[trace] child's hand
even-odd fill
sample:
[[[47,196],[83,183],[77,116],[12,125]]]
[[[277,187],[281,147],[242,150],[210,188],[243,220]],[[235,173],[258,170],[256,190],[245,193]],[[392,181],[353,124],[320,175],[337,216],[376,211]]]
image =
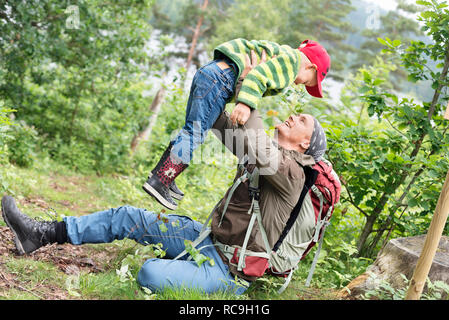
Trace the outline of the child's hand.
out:
[[[236,125],[236,123],[241,124],[239,125],[244,125],[250,117],[251,111],[250,107],[243,103],[239,102],[240,103],[237,103],[230,116],[230,119],[233,124]]]

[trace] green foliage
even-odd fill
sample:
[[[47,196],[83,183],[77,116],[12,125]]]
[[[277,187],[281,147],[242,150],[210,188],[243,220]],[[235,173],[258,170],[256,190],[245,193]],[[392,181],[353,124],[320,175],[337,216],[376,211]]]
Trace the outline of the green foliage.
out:
[[[0,110],[0,126],[2,126],[2,127],[11,125],[12,123],[11,119],[7,116],[8,114],[9,113],[17,111],[13,109],[9,109],[2,107]]]
[[[151,28],[146,21],[150,14],[152,1],[116,1],[107,5],[101,1],[80,1],[74,6],[75,10],[69,10],[69,1],[12,1],[0,4],[0,54],[3,58],[0,63],[0,97],[3,104],[17,110],[16,117],[35,127],[40,134],[45,136],[45,146],[52,157],[65,160],[76,168],[100,171],[115,170],[122,171],[127,168],[121,165],[128,156],[129,145],[140,124],[148,115],[147,107],[149,103],[141,94],[149,87],[141,81],[154,71],[150,59],[143,49],[146,41],[149,37]]]
[[[377,281],[374,274],[370,274],[370,277],[376,281],[377,285],[375,289],[367,290],[361,297],[366,300],[405,300],[410,283],[410,282],[404,274],[400,274],[404,284],[401,288],[395,288],[386,280]],[[432,282],[428,277],[426,280],[426,291],[420,296],[420,300],[447,300],[449,297],[449,285],[442,281],[436,281]]]
[[[7,149],[6,140],[10,137],[8,133],[7,133],[10,126],[13,125],[13,122],[8,114],[16,111],[16,110],[3,107],[3,103],[0,99],[0,163],[6,162],[10,160],[7,154]]]
[[[308,112],[318,117],[327,131],[329,151],[328,156],[343,181],[342,197],[329,228],[312,283],[314,288],[339,288],[364,271],[382,244],[392,237],[422,234],[427,230],[449,164],[447,126],[442,114],[448,100],[447,87],[449,16],[446,4],[435,1],[417,1],[419,8],[400,3],[400,10],[411,13],[421,11],[418,22],[398,12],[390,12],[381,17],[381,28],[362,31],[366,41],[358,51],[348,43],[354,31],[346,16],[354,9],[350,1],[210,1],[206,12],[200,11],[197,0],[139,1],[121,0],[107,3],[97,0],[80,0],[71,8],[71,1],[17,1],[0,2],[0,191],[16,196],[26,205],[32,216],[42,216],[42,208],[32,204],[35,199],[49,201],[61,215],[86,214],[109,207],[130,204],[158,212],[162,209],[141,190],[141,185],[170,140],[183,125],[189,90],[174,79],[166,88],[166,96],[150,138],[130,157],[130,142],[146,125],[152,100],[150,78],[164,78],[172,65],[172,58],[185,58],[185,47],[174,53],[166,50],[177,42],[171,34],[183,36],[189,44],[199,16],[204,16],[197,53],[230,39],[238,37],[266,39],[295,46],[306,38],[313,38],[325,44],[332,57],[333,79],[346,79],[340,102],[311,98],[302,87],[293,86],[277,96],[265,98],[259,109],[270,134],[276,124],[295,112]],[[186,195],[176,211],[202,222],[230,185],[235,174],[236,160],[211,134],[194,155],[195,161],[176,181]],[[78,287],[67,288],[74,297],[149,299],[210,298],[198,291],[181,289],[155,294],[139,288],[135,281],[139,269],[145,258],[164,255],[163,249],[157,246],[121,247],[119,256],[106,272],[97,275],[80,273]],[[249,297],[271,297],[282,282],[279,278],[267,277],[255,283]],[[300,265],[294,276],[293,284],[305,281],[313,256],[313,250]],[[404,93],[414,84],[420,85],[428,81],[430,98],[420,99]],[[145,47],[153,27],[162,30],[158,47],[152,45],[149,56]],[[186,247],[197,264],[213,263],[186,242]],[[380,298],[400,297],[384,286]],[[161,232],[167,231],[167,222],[162,219],[158,222]],[[223,294],[210,296],[235,300],[235,296]],[[186,70],[180,69],[176,77],[186,78]],[[358,73],[351,75],[344,72],[358,68]],[[421,31],[427,36],[418,38]]]
[[[208,263],[212,266],[216,265],[215,264],[214,260],[209,257],[202,255],[198,249],[198,248],[193,247],[192,242],[193,241],[188,240],[184,240],[185,249],[196,263],[199,268],[204,262],[208,261]]]
[[[283,23],[280,34],[285,43],[297,48],[301,42],[306,39],[311,39],[319,42],[324,45],[329,54],[332,58],[332,64],[328,77],[341,81],[344,80],[348,71],[352,56],[357,50],[354,46],[350,45],[347,40],[357,31],[347,18],[348,14],[352,12],[355,8],[350,0],[326,1],[307,0],[305,1],[293,1],[287,11],[287,17]]]
[[[120,282],[133,281],[137,280],[137,275],[142,265],[147,259],[157,257],[163,258],[165,256],[165,252],[162,248],[162,244],[148,244],[144,246],[139,246],[135,245],[128,250],[122,252],[118,259],[120,262],[120,268],[115,270]],[[127,254],[130,250],[135,250],[132,252]],[[126,255],[123,259],[121,258],[125,253]]]
[[[250,0],[246,1],[235,1],[225,13],[226,16],[218,21],[215,34],[212,38],[210,44],[210,50],[221,43],[235,38],[258,39],[267,39],[277,42],[281,41],[282,37],[281,27],[285,21],[285,14],[294,3],[290,0],[283,0],[274,2],[266,0]],[[248,12],[253,12],[251,19],[248,19]]]
[[[15,125],[11,126],[7,132],[8,135],[5,141],[8,147],[8,151],[9,161],[20,166],[24,167],[28,167],[32,165],[36,155],[35,152],[38,139],[38,134],[34,128],[27,126],[25,122],[21,121]]]
[[[365,40],[361,45],[352,65],[357,69],[364,66],[373,64],[378,54],[382,52],[385,47],[389,45],[398,47],[401,43],[407,44],[416,39],[425,40],[418,22],[413,16],[420,12],[420,7],[413,4],[402,1],[398,1],[398,6],[396,10],[388,11],[381,15],[378,10],[372,14],[374,20],[371,26],[364,29],[361,33]],[[396,90],[407,92],[418,91],[421,96],[428,96],[426,88],[426,84],[418,85],[412,85],[407,82],[407,73],[403,68],[398,68],[390,74],[391,81],[390,82]],[[389,57],[391,63],[398,65],[401,61],[395,55]],[[394,41],[389,40],[391,37]]]
[[[352,93],[353,101],[345,100],[346,105],[353,105],[359,100],[362,106],[358,121],[347,119],[341,119],[341,124],[329,126],[329,156],[337,171],[343,178],[344,191],[342,199],[343,203],[348,202],[367,219],[357,243],[358,254],[362,256],[371,256],[380,245],[379,241],[384,237],[417,235],[425,232],[436,204],[444,177],[449,167],[447,155],[449,143],[446,136],[447,126],[442,117],[444,102],[449,99],[443,90],[448,85],[449,47],[447,41],[442,45],[437,43],[425,44],[421,42],[412,42],[408,48],[403,48],[400,41],[387,38],[378,40],[386,46],[385,53],[389,55],[396,55],[413,81],[432,79],[433,98],[428,102],[416,101],[413,97],[399,96],[385,85],[389,80],[389,72],[394,69],[387,63],[377,63],[371,67],[361,69],[356,77]],[[449,12],[438,9],[435,1],[432,5],[439,21],[426,20],[423,29],[433,33],[428,34],[435,39],[443,40],[439,33],[445,33],[448,25],[440,23],[449,18]],[[432,60],[443,69],[433,70],[426,63],[427,59]]]
[[[362,274],[372,262],[372,259],[360,257],[360,258],[354,257],[357,250],[354,239],[351,241],[338,241],[331,235],[327,234],[324,239],[323,247],[320,252],[316,267],[311,283],[312,286],[318,288],[341,288],[345,286],[354,278],[358,275]],[[304,260],[300,262],[300,267],[294,276],[300,278],[304,282],[308,275],[316,249],[309,253]]]

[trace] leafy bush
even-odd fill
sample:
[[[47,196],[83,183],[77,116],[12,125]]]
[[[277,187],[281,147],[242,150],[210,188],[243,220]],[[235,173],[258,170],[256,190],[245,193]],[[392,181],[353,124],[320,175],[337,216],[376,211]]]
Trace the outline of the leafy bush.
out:
[[[355,240],[349,241],[338,241],[325,236],[322,249],[321,249],[314,274],[311,283],[312,286],[319,288],[341,288],[348,284],[351,280],[365,271],[372,261],[371,259],[354,257],[354,253],[356,253]],[[316,249],[313,249],[300,264],[297,274],[305,281],[309,272]]]
[[[4,102],[0,101],[0,162],[3,163],[7,162],[9,160],[7,156],[7,152],[6,140],[8,136],[7,132],[9,128],[13,123],[8,114],[9,113],[16,111],[17,110],[5,108],[3,107],[3,103]]]
[[[36,156],[35,150],[37,145],[38,135],[35,129],[27,125],[22,121],[17,124],[9,127],[7,132],[8,136],[6,138],[6,144],[8,148],[8,156],[10,162],[22,167],[28,167],[32,165]]]
[[[77,140],[73,140],[68,144],[61,144],[59,148],[55,157],[57,161],[75,170],[82,172],[87,172],[91,171],[94,167],[95,161],[92,156],[91,150],[85,145],[81,143],[77,143]]]
[[[50,156],[82,171],[93,170],[100,172],[122,172],[127,169],[125,162],[133,136],[148,116],[150,102],[142,93],[150,88],[145,82],[153,72],[158,72],[161,66],[155,66],[144,48],[152,29],[147,20],[151,15],[152,0],[138,1],[122,0],[109,3],[106,10],[103,1],[81,1],[75,5],[78,15],[67,11],[67,2],[44,0],[35,3],[15,1],[1,6],[0,41],[0,100],[7,105],[17,105],[16,119],[23,120],[34,127],[47,140],[41,146],[47,146]],[[22,165],[29,165],[28,155],[14,145],[13,160]],[[32,134],[28,133],[22,147],[33,141]],[[68,26],[67,21],[79,20],[76,28]],[[20,34],[16,31],[20,25]]]

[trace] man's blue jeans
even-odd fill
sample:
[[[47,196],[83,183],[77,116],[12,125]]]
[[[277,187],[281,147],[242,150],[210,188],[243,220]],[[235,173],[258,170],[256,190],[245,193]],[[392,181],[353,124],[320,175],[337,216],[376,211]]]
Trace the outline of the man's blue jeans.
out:
[[[203,143],[208,132],[212,127],[218,117],[224,110],[227,103],[231,101],[234,94],[234,87],[237,75],[237,66],[227,58],[226,62],[232,67],[222,70],[217,66],[217,62],[222,60],[214,60],[203,66],[197,71],[192,81],[186,112],[185,124],[176,137],[172,140],[173,144],[172,154],[186,164],[191,161],[193,152],[199,145]]]
[[[129,206],[120,207],[78,217],[71,216],[63,218],[66,225],[68,237],[71,243],[77,245],[85,243],[106,243],[125,238],[130,238],[142,244],[154,244],[161,243],[166,253],[165,259],[152,258],[147,260],[139,271],[137,280],[140,285],[148,288],[155,292],[168,288],[181,287],[199,289],[206,293],[210,293],[218,291],[230,291],[236,294],[242,294],[247,288],[237,283],[235,278],[229,271],[228,267],[222,260],[213,244],[209,236],[196,247],[204,255],[214,259],[215,265],[211,266],[207,260],[200,267],[192,260],[187,260],[189,253],[177,260],[170,260],[178,255],[185,249],[184,240],[195,240],[200,232],[202,225],[186,216],[180,216],[172,214],[159,216],[153,212]],[[166,228],[159,226],[164,223]]]

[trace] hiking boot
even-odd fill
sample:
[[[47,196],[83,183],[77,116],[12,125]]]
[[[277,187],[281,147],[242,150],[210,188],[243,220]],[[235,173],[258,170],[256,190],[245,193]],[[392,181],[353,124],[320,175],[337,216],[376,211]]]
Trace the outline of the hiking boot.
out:
[[[45,245],[51,243],[56,242],[56,229],[57,221],[38,221],[30,218],[18,209],[13,198],[9,196],[4,196],[1,201],[2,205],[2,215],[5,222],[15,235],[15,239],[14,239],[16,247],[20,255],[28,254]]]
[[[179,201],[180,200],[182,200],[184,196],[184,193],[179,189],[174,180],[173,181],[169,187],[169,192],[172,198],[173,198]],[[148,180],[152,175],[152,173],[150,173],[148,177]]]
[[[177,210],[177,203],[173,199],[170,194],[169,188],[162,183],[155,175],[149,177],[142,187],[147,193],[153,197],[162,205],[167,208],[171,210]]]
[[[184,195],[184,194],[177,186],[174,180],[173,181],[169,187],[170,195],[175,199],[179,201],[183,199]]]
[[[173,199],[172,194],[176,193],[175,198],[182,198],[183,194],[174,183],[175,178],[189,166],[186,164],[172,156],[171,151],[173,143],[170,143],[155,168],[151,172],[147,180],[143,186],[144,191],[155,198],[160,203],[167,208],[174,211],[177,207],[177,203]]]

